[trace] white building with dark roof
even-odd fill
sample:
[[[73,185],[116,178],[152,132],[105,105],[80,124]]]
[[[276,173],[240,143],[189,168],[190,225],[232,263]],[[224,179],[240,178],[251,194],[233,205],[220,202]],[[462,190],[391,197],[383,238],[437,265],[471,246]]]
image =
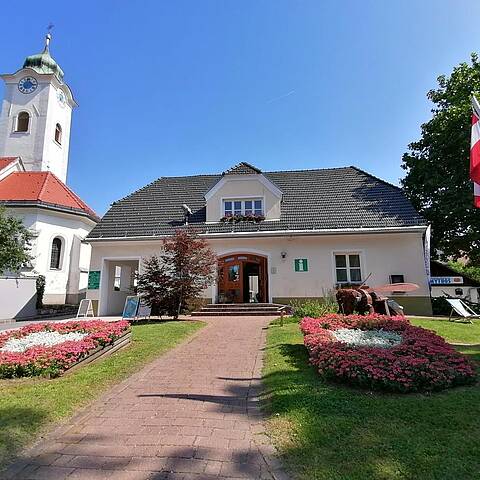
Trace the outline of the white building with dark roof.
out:
[[[431,314],[431,303],[424,257],[424,237],[428,224],[416,211],[400,189],[355,167],[309,170],[266,172],[243,162],[220,174],[161,178],[115,203],[86,239],[92,246],[90,273],[92,280],[86,295],[95,302],[100,315],[113,315],[121,312],[126,296],[132,293],[134,272],[142,269],[142,259],[160,251],[163,238],[186,226],[184,204],[191,210],[187,223],[208,241],[218,257],[218,280],[204,295],[206,300],[213,303],[247,303],[251,302],[287,304],[295,300],[320,298],[339,285],[360,284],[367,279],[370,286],[401,282],[412,282],[421,286],[415,292],[400,294],[395,298],[411,314]]]

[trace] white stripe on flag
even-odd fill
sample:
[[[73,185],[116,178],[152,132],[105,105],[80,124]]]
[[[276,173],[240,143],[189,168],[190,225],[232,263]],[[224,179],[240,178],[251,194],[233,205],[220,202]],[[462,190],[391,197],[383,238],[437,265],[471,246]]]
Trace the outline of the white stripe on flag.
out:
[[[472,99],[472,107],[477,117],[480,118],[480,105],[476,97],[473,94]]]
[[[480,139],[480,120],[479,120],[472,126],[471,135],[471,149]]]
[[[478,184],[474,182],[474,195],[476,196],[480,196],[480,184]]]

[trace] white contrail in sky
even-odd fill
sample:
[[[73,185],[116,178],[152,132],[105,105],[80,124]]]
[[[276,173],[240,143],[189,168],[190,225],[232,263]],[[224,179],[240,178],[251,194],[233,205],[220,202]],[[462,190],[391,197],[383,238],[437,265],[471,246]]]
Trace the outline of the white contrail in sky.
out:
[[[275,101],[280,100],[289,96],[295,93],[295,90],[294,90],[289,91],[289,92],[279,96],[271,99],[266,102],[268,104],[269,104]]]

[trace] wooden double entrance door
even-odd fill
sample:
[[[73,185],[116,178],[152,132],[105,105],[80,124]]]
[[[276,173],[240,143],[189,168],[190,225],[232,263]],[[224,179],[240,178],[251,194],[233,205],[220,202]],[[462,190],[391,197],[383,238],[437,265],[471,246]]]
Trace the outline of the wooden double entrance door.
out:
[[[264,303],[268,302],[267,293],[267,282],[268,278],[267,269],[267,259],[261,256],[249,254],[237,254],[222,257],[218,259],[218,303]]]

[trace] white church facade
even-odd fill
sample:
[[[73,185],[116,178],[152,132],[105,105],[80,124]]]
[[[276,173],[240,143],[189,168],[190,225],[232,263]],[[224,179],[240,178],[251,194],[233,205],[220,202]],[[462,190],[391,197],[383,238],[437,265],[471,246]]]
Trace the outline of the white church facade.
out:
[[[70,88],[64,81],[64,73],[49,52],[50,35],[46,35],[44,52],[26,57],[22,68],[12,74],[0,75],[5,84],[4,96],[0,117],[0,204],[6,208],[8,214],[21,218],[26,227],[30,229],[34,236],[31,252],[33,259],[31,267],[23,275],[44,275],[46,279],[44,302],[52,304],[76,303],[86,295],[91,246],[82,242],[100,218],[66,185],[69,156],[69,148],[72,112],[77,105]]]

